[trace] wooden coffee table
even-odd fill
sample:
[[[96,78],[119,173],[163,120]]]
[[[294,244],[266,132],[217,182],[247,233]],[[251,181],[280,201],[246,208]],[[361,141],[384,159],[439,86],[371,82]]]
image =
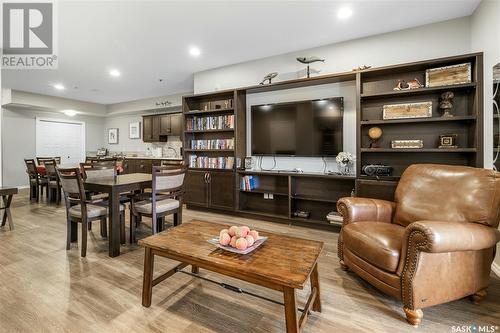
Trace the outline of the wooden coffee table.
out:
[[[282,291],[284,295],[285,316],[287,332],[300,332],[305,324],[310,310],[321,312],[320,289],[317,262],[323,247],[323,243],[314,241],[262,232],[261,234],[268,237],[267,241],[260,247],[252,253],[245,255],[234,254],[217,248],[206,241],[218,235],[219,231],[230,226],[220,224],[198,221],[192,221],[138,241],[145,249],[144,272],[142,302],[143,306],[150,307],[152,299],[152,287],[178,272],[188,265],[192,265],[192,273],[197,274],[199,268],[205,269],[275,290]],[[154,262],[155,255],[169,258],[181,262],[180,265],[153,279]],[[296,289],[302,289],[309,278],[311,285],[311,292],[299,319],[296,295]]]

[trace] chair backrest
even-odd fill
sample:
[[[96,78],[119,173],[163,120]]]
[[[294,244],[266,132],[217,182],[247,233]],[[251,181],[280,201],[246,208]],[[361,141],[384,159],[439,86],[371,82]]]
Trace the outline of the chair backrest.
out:
[[[57,171],[56,169],[57,163],[55,159],[51,160],[48,160],[44,161],[44,165],[46,170],[46,175],[51,178],[57,178]]]
[[[152,189],[154,193],[161,192],[173,192],[178,191],[183,189],[186,172],[186,168],[182,166],[179,165],[175,166],[152,166]]]
[[[27,171],[27,172],[30,176],[35,177],[39,174],[38,173],[34,159],[24,159]]]
[[[36,157],[37,163],[39,165],[44,165],[46,161],[51,161],[55,160],[57,165],[61,163],[61,157],[59,157],[55,156],[57,157]]]
[[[406,169],[400,180],[395,193],[396,210],[393,222],[403,226],[419,220],[429,220],[451,222],[474,222],[493,227],[498,227],[500,218],[500,173],[491,170],[471,167],[433,164],[415,164]]]
[[[63,168],[57,167],[56,169],[65,197],[77,198],[84,201],[85,197],[85,193],[82,174],[79,168]]]
[[[116,176],[116,168],[111,165],[101,165],[98,163],[81,163],[80,165],[82,173],[83,178],[87,180],[106,178],[112,178]]]

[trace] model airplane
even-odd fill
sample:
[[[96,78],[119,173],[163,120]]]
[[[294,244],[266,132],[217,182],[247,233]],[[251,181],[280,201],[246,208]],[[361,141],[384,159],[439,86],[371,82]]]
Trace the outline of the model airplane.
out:
[[[260,83],[260,85],[264,85],[266,80],[267,82],[268,80],[268,84],[271,84],[272,79],[276,77],[277,77],[278,73],[279,72],[273,72],[268,74],[267,74]]]
[[[309,65],[312,63],[317,62],[325,62],[325,59],[322,59],[318,57],[312,56],[310,57],[298,57],[295,59],[301,63],[306,64],[307,64],[307,69],[306,74],[307,72],[307,78],[311,77],[310,76],[310,69]]]

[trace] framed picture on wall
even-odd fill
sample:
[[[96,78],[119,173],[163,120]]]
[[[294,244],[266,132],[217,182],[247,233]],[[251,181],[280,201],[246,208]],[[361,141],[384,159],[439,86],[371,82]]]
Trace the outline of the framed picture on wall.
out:
[[[108,144],[118,144],[118,128],[109,128],[108,131]]]
[[[133,122],[129,124],[129,138],[132,139],[140,139],[140,122]]]

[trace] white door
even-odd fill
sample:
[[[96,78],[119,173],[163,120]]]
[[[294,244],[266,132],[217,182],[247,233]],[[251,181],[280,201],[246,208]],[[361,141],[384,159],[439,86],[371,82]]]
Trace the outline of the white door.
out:
[[[81,122],[75,122],[60,120],[37,118],[36,121],[36,156],[44,157],[61,156],[61,164],[77,164],[85,160],[85,123]]]

